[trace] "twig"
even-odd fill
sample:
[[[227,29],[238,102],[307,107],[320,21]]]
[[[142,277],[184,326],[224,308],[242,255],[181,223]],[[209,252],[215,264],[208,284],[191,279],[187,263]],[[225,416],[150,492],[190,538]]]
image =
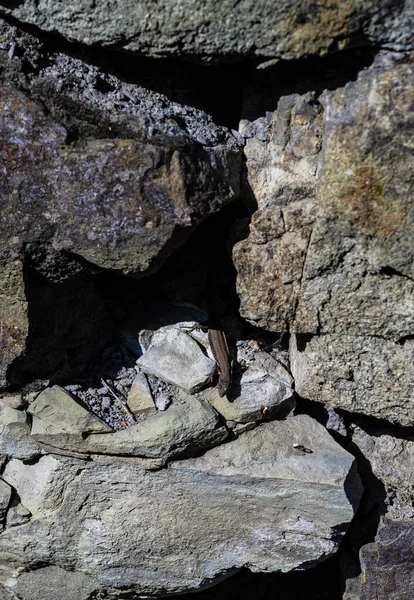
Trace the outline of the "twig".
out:
[[[134,415],[130,410],[127,405],[125,398],[121,399],[121,397],[117,395],[110,385],[102,378],[100,379],[101,383],[107,388],[109,392],[121,405],[123,409],[129,417],[135,424],[137,421]]]

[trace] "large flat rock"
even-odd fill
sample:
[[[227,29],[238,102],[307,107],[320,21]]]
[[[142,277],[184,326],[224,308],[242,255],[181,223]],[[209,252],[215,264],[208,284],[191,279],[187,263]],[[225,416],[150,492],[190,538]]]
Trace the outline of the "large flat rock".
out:
[[[352,456],[338,446],[323,427],[307,416],[298,416],[284,421],[265,424],[229,443],[209,451],[202,457],[175,462],[172,468],[150,473],[127,461],[88,462],[62,457],[43,457],[33,465],[13,459],[5,469],[4,478],[17,492],[34,517],[29,523],[5,530],[0,537],[0,583],[22,589],[21,600],[31,600],[27,584],[28,574],[20,581],[20,573],[39,563],[82,574],[88,578],[88,587],[106,594],[127,593],[165,595],[202,588],[246,566],[255,571],[287,571],[316,563],[334,553],[358,504],[361,487]],[[61,599],[73,598],[62,589]]]
[[[181,0],[177,2],[170,0],[138,0],[131,6],[128,0],[102,1],[92,5],[85,0],[57,4],[50,0],[39,3],[34,0],[23,0],[18,3],[4,3],[1,10],[19,20],[88,45],[114,46],[149,56],[186,56],[203,60],[240,58],[248,56],[290,58],[319,54],[348,46],[355,37],[369,43],[383,44],[400,49],[412,42],[410,26],[410,9],[408,5],[403,12],[400,3],[391,3],[381,0],[375,3],[350,1],[338,3],[320,0],[311,9],[307,3],[300,0],[274,2],[267,0],[235,2],[228,0],[208,0],[200,3],[195,0]]]

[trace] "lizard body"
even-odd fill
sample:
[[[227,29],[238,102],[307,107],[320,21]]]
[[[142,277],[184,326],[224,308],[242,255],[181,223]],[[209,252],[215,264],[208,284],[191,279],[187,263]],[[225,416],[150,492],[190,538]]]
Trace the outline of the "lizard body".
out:
[[[226,396],[231,384],[231,369],[229,353],[227,342],[224,332],[219,329],[208,328],[208,338],[211,350],[217,365],[218,374],[219,374],[218,390],[220,397]]]

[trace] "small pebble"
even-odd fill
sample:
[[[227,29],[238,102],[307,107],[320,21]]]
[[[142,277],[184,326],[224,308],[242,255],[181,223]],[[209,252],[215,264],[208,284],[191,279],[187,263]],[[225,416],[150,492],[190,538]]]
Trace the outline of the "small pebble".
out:
[[[110,397],[107,396],[102,399],[102,403],[101,405],[103,409],[108,409],[111,407],[112,403],[112,401]]]

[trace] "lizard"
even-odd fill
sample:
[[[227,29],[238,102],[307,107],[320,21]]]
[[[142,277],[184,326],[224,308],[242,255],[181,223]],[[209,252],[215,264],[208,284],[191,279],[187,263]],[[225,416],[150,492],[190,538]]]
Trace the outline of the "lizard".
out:
[[[229,353],[226,337],[224,333],[221,329],[209,328],[208,331],[208,338],[211,350],[216,363],[219,376],[218,387],[219,396],[222,397],[226,395],[231,385],[231,369]]]

